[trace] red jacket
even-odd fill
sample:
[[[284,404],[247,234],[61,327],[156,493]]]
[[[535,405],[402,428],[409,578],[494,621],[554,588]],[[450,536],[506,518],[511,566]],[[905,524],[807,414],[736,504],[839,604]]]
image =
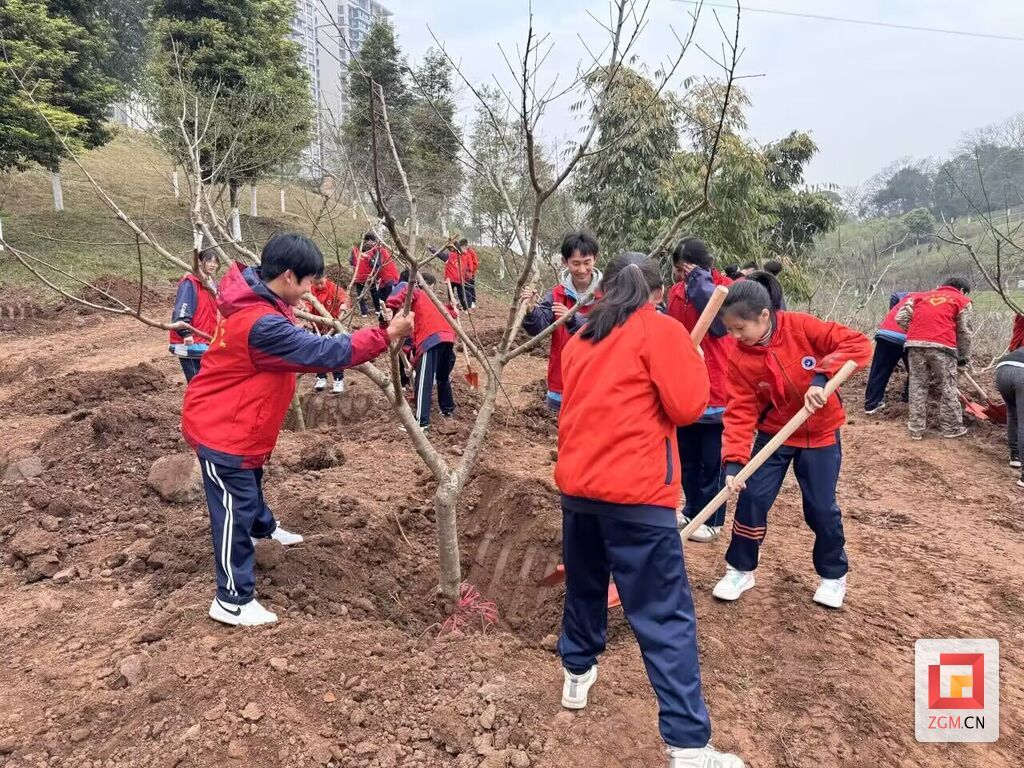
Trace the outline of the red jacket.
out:
[[[914,342],[927,342],[941,345],[954,350],[958,349],[957,326],[957,319],[960,314],[971,302],[969,298],[953,286],[942,286],[934,291],[915,295],[913,305],[913,316],[907,329],[907,346],[914,346]]]
[[[1024,347],[1024,315],[1016,315],[1014,322],[1012,335],[1009,347],[1009,352]]]
[[[465,280],[469,275],[469,262],[465,254],[450,248],[448,251],[448,257],[445,263],[444,279],[453,284],[463,284]]]
[[[647,304],[597,344],[577,336],[569,340],[562,354],[563,396],[559,420],[558,457],[554,479],[564,495],[617,504],[652,506],[674,509],[678,503],[680,475],[676,428],[698,421],[707,406],[709,388],[706,367],[682,326]]]
[[[191,325],[198,330],[212,336],[216,330],[218,319],[218,312],[215,298],[194,274],[187,274],[179,281],[172,322],[183,321]],[[184,340],[182,335],[173,330],[169,332],[169,341],[171,345],[182,344]],[[194,340],[199,343],[206,343],[208,339],[198,337]]]
[[[411,308],[415,316],[413,342],[416,359],[426,351],[441,343],[455,343],[455,332],[444,315],[423,292],[421,288],[415,288],[413,294]],[[401,282],[396,285],[393,293],[386,301],[386,305],[395,312],[404,305],[408,287],[407,283]]]
[[[562,350],[575,333],[584,325],[586,317],[601,293],[596,291],[590,302],[582,307],[572,319],[555,330],[551,336],[547,381],[548,391],[559,396],[563,391],[562,377]],[[531,336],[537,335],[556,321],[553,311],[553,303],[561,303],[570,309],[576,305],[578,296],[567,288],[566,283],[571,283],[571,278],[566,277],[564,282],[552,289],[536,307],[525,316],[522,328]],[[593,279],[600,282],[600,275],[595,272]]]
[[[893,306],[883,320],[879,325],[879,330],[891,332],[905,337],[906,331],[896,321],[896,316],[901,309],[911,300],[915,299],[921,294],[908,293]]]
[[[710,384],[710,394],[709,407],[724,407],[727,401],[726,376],[728,360],[736,346],[737,341],[728,335],[715,336],[709,331],[702,341],[701,346],[708,372]],[[692,331],[701,315],[694,302],[690,301],[687,295],[687,281],[682,281],[673,285],[669,292],[667,303],[667,314],[682,323],[687,331]],[[711,270],[711,279],[714,285],[732,285],[734,281],[715,270]]]
[[[400,281],[400,273],[391,252],[385,246],[379,246],[377,254],[380,260],[380,264],[377,281],[379,285],[389,284],[392,286]]]
[[[464,254],[466,261],[466,273],[467,277],[473,278],[477,273],[479,266],[479,257],[475,250],[471,247],[467,247],[464,252]]]
[[[340,316],[343,308],[347,302],[347,296],[332,279],[327,278],[322,286],[320,286],[314,283],[310,292],[324,307],[332,316],[336,318]]]
[[[726,464],[746,464],[750,457],[755,430],[774,435],[803,407],[805,393],[818,376],[821,385],[851,359],[862,367],[871,361],[872,345],[865,335],[840,324],[820,320],[804,313],[778,311],[774,335],[766,346],[738,345],[728,364],[728,401],[724,417],[723,460]],[[822,409],[816,412],[784,443],[788,446],[807,448],[824,447],[835,443],[835,433],[845,422],[845,412],[838,394],[834,394]]]
[[[376,357],[388,347],[386,329],[363,329],[350,336],[318,336],[295,326],[293,311],[260,280],[257,270],[235,264],[220,283],[217,300],[222,317],[199,371],[186,390],[182,411],[182,433],[201,459],[232,467],[251,468],[261,467],[272,452],[294,392],[296,371],[324,373],[358,365]]]

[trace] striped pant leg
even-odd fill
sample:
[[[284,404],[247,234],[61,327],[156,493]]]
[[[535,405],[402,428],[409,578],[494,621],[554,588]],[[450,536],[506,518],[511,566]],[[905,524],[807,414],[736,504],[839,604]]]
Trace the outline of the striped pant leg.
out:
[[[224,602],[240,605],[253,600],[255,585],[255,549],[251,536],[255,524],[270,512],[265,507],[260,490],[260,470],[229,467],[200,459],[207,503],[210,516],[218,599]]]
[[[760,547],[766,535],[768,513],[777,498],[787,471],[795,455],[795,449],[787,446],[781,446],[747,481],[746,488],[740,495],[736,504],[730,544],[726,554],[726,562],[740,571],[754,571],[758,564]],[[769,440],[770,436],[759,434],[751,455],[757,453]]]

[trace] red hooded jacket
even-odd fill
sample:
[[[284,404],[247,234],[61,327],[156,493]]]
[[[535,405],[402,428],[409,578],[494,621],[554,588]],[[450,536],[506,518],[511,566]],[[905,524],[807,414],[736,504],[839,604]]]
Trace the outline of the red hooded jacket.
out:
[[[347,302],[347,296],[332,279],[327,278],[322,286],[314,283],[310,292],[324,307],[333,317],[337,318],[341,313],[343,308]]]
[[[380,264],[377,282],[379,286],[387,284],[393,286],[400,281],[400,274],[392,254],[385,246],[378,246],[378,250],[377,254],[380,260]]]
[[[216,301],[213,295],[207,290],[196,276],[190,273],[182,278],[178,285],[172,322],[183,321],[191,325],[198,330],[212,336],[217,327],[218,315]],[[169,332],[169,341],[170,345],[181,344],[185,341],[182,335],[173,330]],[[195,342],[206,343],[209,339],[195,338]]]
[[[1012,335],[1009,347],[1009,352],[1024,347],[1024,315],[1016,315],[1014,322]]]
[[[559,420],[558,457],[554,479],[564,495],[614,504],[675,509],[678,502],[680,475],[676,428],[696,422],[706,410],[709,389],[706,367],[680,323],[660,314],[648,303],[597,344],[577,336],[568,341],[562,355],[563,396]]]
[[[263,465],[272,452],[295,390],[295,372],[325,373],[357,365],[379,356],[389,345],[386,329],[363,329],[350,336],[321,337],[295,326],[293,311],[260,280],[257,270],[234,264],[220,283],[217,300],[222,317],[199,372],[187,387],[182,410],[182,433],[201,459],[232,467],[255,468]]]
[[[421,288],[415,288],[413,294],[411,309],[415,316],[415,323],[413,339],[415,357],[418,359],[424,352],[442,343],[455,343],[455,332],[444,315],[423,292]],[[386,301],[386,305],[395,312],[404,305],[408,287],[407,283],[401,282],[396,285],[392,294]]]
[[[479,266],[479,257],[475,250],[471,247],[467,247],[464,251],[464,256],[466,261],[465,266],[467,277],[472,278],[476,276]]]
[[[709,331],[702,341],[701,346],[708,372],[710,384],[710,392],[709,407],[724,407],[727,401],[726,378],[728,360],[738,342],[728,335],[715,336]],[[666,310],[668,315],[681,322],[688,332],[694,329],[701,313],[694,302],[690,301],[687,295],[687,280],[674,284],[669,291]],[[732,286],[733,281],[716,270],[711,270],[711,278],[714,285]]]
[[[445,262],[444,279],[453,284],[463,284],[466,278],[470,276],[469,269],[469,261],[464,252],[461,253],[450,247],[447,252],[449,256]]]
[[[727,381],[728,401],[724,417],[723,462],[744,465],[749,461],[755,430],[775,435],[803,407],[805,392],[815,383],[822,385],[850,359],[862,366],[870,362],[872,354],[871,343],[865,335],[837,323],[827,322],[803,313],[780,311],[775,314],[775,330],[766,346],[752,346],[740,343],[729,360]],[[784,445],[805,448],[824,447],[835,443],[835,432],[846,422],[843,406],[837,392],[786,441]]]
[[[911,347],[915,346],[914,342],[923,342],[937,344],[954,350],[958,349],[957,326],[957,319],[961,312],[971,303],[971,299],[953,286],[942,286],[934,291],[915,295],[913,299],[913,316],[907,329],[907,346]]]

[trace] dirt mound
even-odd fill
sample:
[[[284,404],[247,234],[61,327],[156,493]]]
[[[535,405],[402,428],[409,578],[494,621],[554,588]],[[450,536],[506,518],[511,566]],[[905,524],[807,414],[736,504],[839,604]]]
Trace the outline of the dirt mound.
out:
[[[148,362],[114,370],[79,372],[30,384],[22,394],[22,401],[30,403],[33,410],[40,410],[46,413],[68,413],[126,397],[136,397],[146,394],[166,391],[169,387],[167,377],[159,370]],[[108,431],[101,428],[97,432]]]
[[[91,281],[91,287],[82,287],[75,295],[85,301],[105,307],[120,308],[119,304],[110,298],[111,296],[133,308],[139,305],[140,301],[139,281],[129,279],[123,276],[106,274],[98,277]],[[141,292],[141,303],[143,307],[163,306],[173,294],[173,287],[170,283],[157,286],[151,284],[144,285]],[[89,308],[65,299],[60,309],[74,309],[84,314],[102,311]]]

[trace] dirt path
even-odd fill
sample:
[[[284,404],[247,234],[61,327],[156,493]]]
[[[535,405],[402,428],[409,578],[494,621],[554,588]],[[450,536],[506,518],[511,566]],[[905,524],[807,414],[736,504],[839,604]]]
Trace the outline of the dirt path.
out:
[[[655,704],[633,638],[617,613],[590,709],[580,715],[559,711],[560,669],[544,638],[558,629],[562,595],[534,584],[559,556],[560,518],[552,477],[554,425],[541,406],[545,360],[531,355],[514,364],[484,462],[460,512],[466,574],[501,614],[501,631],[437,640],[433,520],[425,474],[370,383],[355,374],[341,397],[303,395],[320,426],[307,434],[285,432],[267,476],[268,499],[281,520],[307,534],[307,543],[290,551],[259,545],[259,592],[283,620],[266,631],[233,632],[206,619],[212,581],[208,522],[202,501],[167,504],[145,486],[154,459],[185,450],[176,429],[183,380],[160,335],[127,321],[92,319],[71,331],[0,338],[0,464],[32,454],[42,459],[44,474],[27,484],[0,486],[0,766],[342,766],[660,766]],[[979,427],[961,444],[934,439],[911,444],[896,412],[880,422],[857,416],[844,432],[845,463],[840,490],[852,565],[846,609],[831,613],[812,604],[811,540],[791,481],[773,514],[755,589],[731,606],[711,600],[727,541],[685,547],[697,607],[704,683],[718,747],[738,750],[756,768],[836,766],[1012,766],[1022,753],[1024,602],[1017,587],[1024,558],[1024,497],[1016,493],[996,437]],[[996,745],[923,745],[913,732],[913,646],[918,637],[996,637],[1002,652],[1002,737]],[[435,437],[451,456],[470,427],[473,396],[459,382],[459,421]],[[335,451],[325,462],[314,447],[326,441]]]

